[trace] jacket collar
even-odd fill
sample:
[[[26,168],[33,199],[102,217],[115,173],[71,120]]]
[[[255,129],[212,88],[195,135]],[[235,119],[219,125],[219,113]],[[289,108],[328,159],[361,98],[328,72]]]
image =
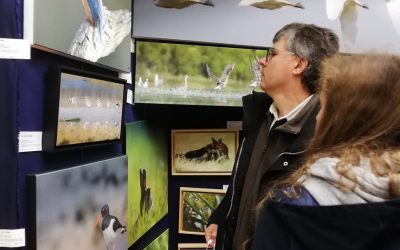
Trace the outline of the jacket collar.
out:
[[[308,117],[316,107],[319,103],[319,95],[315,94],[314,94],[310,100],[294,118],[281,125],[276,127],[277,130],[279,130],[290,133],[295,134],[299,133],[307,120]]]

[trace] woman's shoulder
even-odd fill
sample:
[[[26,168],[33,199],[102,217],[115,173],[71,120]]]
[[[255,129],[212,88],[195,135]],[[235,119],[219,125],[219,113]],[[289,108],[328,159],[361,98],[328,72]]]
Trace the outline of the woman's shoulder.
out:
[[[305,206],[316,206],[320,205],[318,203],[312,196],[304,187],[300,187],[298,193],[299,191],[299,196],[296,198],[291,198],[285,195],[282,195],[282,197],[280,201],[282,203],[294,205]]]

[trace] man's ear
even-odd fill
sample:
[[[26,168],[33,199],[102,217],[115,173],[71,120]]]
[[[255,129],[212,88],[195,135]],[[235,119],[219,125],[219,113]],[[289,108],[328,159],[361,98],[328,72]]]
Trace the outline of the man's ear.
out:
[[[293,71],[292,71],[294,75],[298,75],[302,74],[307,67],[308,65],[308,60],[304,58],[299,57],[299,61],[298,59],[297,64],[294,68]]]

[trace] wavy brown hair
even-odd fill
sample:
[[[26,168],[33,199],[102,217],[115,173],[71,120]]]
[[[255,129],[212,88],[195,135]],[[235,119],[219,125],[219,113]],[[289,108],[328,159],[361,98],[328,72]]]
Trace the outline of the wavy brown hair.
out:
[[[293,198],[298,197],[301,184],[309,175],[308,170],[311,164],[321,157],[334,157],[339,159],[337,170],[338,174],[346,177],[353,181],[353,186],[344,186],[339,187],[345,190],[352,190],[358,184],[350,166],[359,164],[361,157],[370,158],[372,171],[376,176],[389,176],[389,194],[393,197],[400,197],[400,57],[395,55],[372,53],[370,54],[337,55],[327,59],[322,62],[319,94],[325,99],[322,107],[324,114],[319,120],[316,132],[308,148],[303,165],[289,176],[274,183],[267,195],[258,206],[262,206],[267,199],[278,199],[284,195]]]

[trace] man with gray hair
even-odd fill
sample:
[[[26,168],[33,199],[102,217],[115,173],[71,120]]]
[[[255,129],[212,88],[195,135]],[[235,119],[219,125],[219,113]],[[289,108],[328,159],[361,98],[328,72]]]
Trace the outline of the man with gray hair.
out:
[[[339,51],[339,43],[337,35],[331,30],[311,24],[292,23],[285,26],[276,33],[273,39],[273,47],[267,48],[266,57],[260,60],[261,72],[261,88],[265,93],[254,92],[249,95],[243,97],[243,139],[236,158],[229,187],[223,200],[210,217],[205,233],[206,242],[213,247],[227,250],[246,249],[251,246],[251,238],[254,232],[256,205],[264,195],[272,181],[283,177],[291,171],[299,166],[302,154],[305,150],[314,132],[316,115],[319,110],[319,97],[315,94],[318,87],[320,62],[325,58],[331,56]]]

